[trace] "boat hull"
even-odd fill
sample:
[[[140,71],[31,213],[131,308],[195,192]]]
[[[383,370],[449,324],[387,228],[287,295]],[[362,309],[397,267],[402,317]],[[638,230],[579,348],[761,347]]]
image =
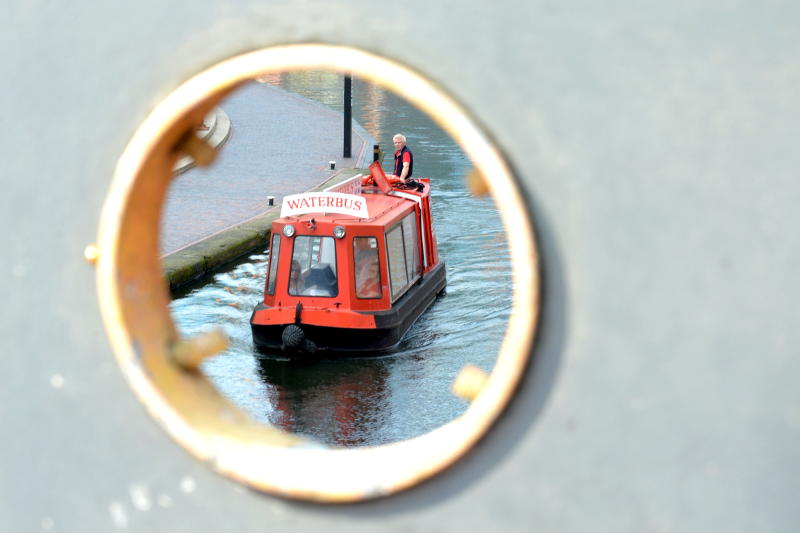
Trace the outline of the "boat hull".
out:
[[[363,312],[374,317],[375,328],[353,328],[333,327],[305,324],[301,321],[295,324],[262,325],[251,323],[253,337],[256,347],[263,353],[270,353],[286,357],[308,357],[314,354],[325,356],[337,354],[352,355],[371,355],[389,350],[398,345],[408,330],[425,310],[431,305],[446,286],[445,264],[440,263],[422,278],[386,311]],[[254,311],[253,315],[267,307],[261,304]],[[299,334],[295,327],[303,331]]]

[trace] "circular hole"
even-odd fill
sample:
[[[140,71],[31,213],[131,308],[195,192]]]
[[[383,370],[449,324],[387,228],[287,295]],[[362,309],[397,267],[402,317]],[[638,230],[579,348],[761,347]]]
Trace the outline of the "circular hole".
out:
[[[102,315],[116,355],[128,381],[151,414],[193,455],[210,463],[218,471],[259,489],[290,497],[330,502],[357,501],[403,490],[451,465],[485,434],[509,400],[526,367],[538,318],[538,261],[532,222],[516,181],[500,153],[457,103],[429,80],[395,62],[348,47],[321,45],[291,45],[261,50],[238,56],[216,65],[187,81],[164,100],[139,128],[120,159],[101,217],[99,238],[98,287]],[[466,152],[486,186],[494,198],[507,234],[512,267],[513,301],[507,328],[494,368],[487,378],[467,370],[459,381],[474,384],[476,395],[463,415],[424,435],[395,443],[363,448],[328,448],[256,422],[223,398],[202,373],[191,371],[192,359],[212,350],[221,341],[212,334],[186,342],[180,339],[169,311],[170,295],[161,270],[159,243],[160,218],[173,169],[188,139],[212,108],[239,85],[262,75],[293,70],[323,70],[349,73],[393,91],[434,119]]]
[[[329,446],[373,446],[409,439],[432,430],[464,413],[470,402],[451,391],[452,382],[467,362],[489,372],[493,368],[511,308],[511,269],[505,232],[494,202],[486,195],[471,195],[464,178],[470,171],[470,160],[453,139],[429,117],[396,94],[362,79],[329,71],[296,70],[262,76],[240,87],[222,101],[212,115],[224,113],[234,130],[212,166],[180,172],[171,182],[163,216],[161,242],[164,268],[173,290],[172,315],[181,336],[193,337],[213,327],[223,328],[230,341],[225,351],[202,362],[201,369],[221,393],[255,419]],[[436,299],[389,352],[375,353],[374,338],[362,338],[359,347],[374,346],[358,353],[334,354],[325,349],[297,354],[290,361],[282,348],[258,350],[250,325],[251,313],[261,305],[283,307],[295,319],[295,305],[299,300],[306,310],[323,302],[291,298],[291,278],[303,280],[302,270],[273,269],[266,285],[269,233],[281,209],[264,201],[272,195],[285,208],[288,194],[331,187],[353,174],[367,174],[375,141],[388,150],[381,160],[388,173],[393,169],[393,133],[407,131],[415,157],[414,177],[429,177],[441,271],[427,272],[422,279],[431,287],[446,268],[449,290]],[[364,272],[357,262],[360,252],[346,253],[365,241],[351,232],[336,252],[338,299],[324,301],[329,309],[349,308],[359,300],[348,298],[348,278]],[[280,256],[308,249],[292,232],[309,233],[309,215],[275,230]],[[342,160],[343,84],[352,86],[353,140],[350,159]],[[402,227],[386,227],[374,242],[391,257],[388,243],[409,237]],[[231,128],[198,132],[216,146]],[[286,323],[272,328],[272,342],[285,342]],[[425,288],[419,286],[406,300],[418,301]],[[318,349],[328,343],[315,334],[310,337]],[[309,258],[295,257],[291,265],[307,264]],[[343,332],[335,337],[351,342],[354,336]],[[336,225],[322,230],[336,237]],[[336,157],[335,171],[326,163]],[[385,284],[397,279],[383,274]],[[347,268],[352,259],[355,273]]]

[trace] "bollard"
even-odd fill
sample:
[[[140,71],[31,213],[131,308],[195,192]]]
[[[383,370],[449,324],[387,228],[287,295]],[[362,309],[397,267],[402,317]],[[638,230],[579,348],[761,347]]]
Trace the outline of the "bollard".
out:
[[[454,381],[451,387],[452,392],[457,396],[468,401],[473,401],[488,382],[489,376],[485,371],[473,365],[469,364],[462,369]]]
[[[205,140],[198,138],[192,130],[184,134],[178,142],[176,149],[180,152],[189,156],[193,159],[195,164],[199,167],[206,167],[212,164],[216,158],[217,154],[216,148],[208,144]]]
[[[330,170],[334,170],[335,168],[335,161],[329,161],[330,169]]]
[[[199,372],[199,367],[203,360],[215,355],[227,349],[229,342],[228,338],[221,328],[216,328],[189,339],[183,339],[176,343],[171,352],[172,359],[174,363],[184,370],[190,372]]]
[[[381,159],[380,155],[381,151],[380,152],[380,147],[378,144],[374,144],[373,147],[373,162],[379,161]]]
[[[275,198],[274,196],[267,196],[268,206],[274,206],[274,202]]]
[[[90,244],[85,247],[84,252],[84,257],[87,262],[92,265],[96,264],[99,257],[99,250],[96,244]]]

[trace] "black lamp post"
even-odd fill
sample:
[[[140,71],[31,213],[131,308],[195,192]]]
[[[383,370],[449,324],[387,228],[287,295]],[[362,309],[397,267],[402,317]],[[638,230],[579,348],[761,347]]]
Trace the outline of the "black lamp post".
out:
[[[352,103],[351,99],[352,83],[352,78],[349,74],[344,77],[344,134],[343,157],[346,158],[350,158],[352,151]]]

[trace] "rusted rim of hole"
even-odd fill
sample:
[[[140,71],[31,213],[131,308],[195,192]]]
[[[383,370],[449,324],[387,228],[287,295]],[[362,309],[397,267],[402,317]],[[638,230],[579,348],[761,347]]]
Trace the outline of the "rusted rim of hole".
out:
[[[455,101],[428,79],[394,61],[353,48],[320,44],[300,44],[267,48],[228,59],[191,78],[166,98],[141,125],[120,159],[101,216],[98,244],[100,251],[97,274],[99,299],[104,322],[119,363],[133,390],[163,427],[193,455],[210,463],[218,471],[255,488],[288,497],[327,502],[359,501],[401,491],[445,469],[459,459],[484,435],[508,403],[526,367],[539,313],[539,269],[533,224],[516,181],[502,155]],[[170,351],[178,339],[169,311],[169,295],[161,268],[158,245],[160,216],[176,155],[174,148],[181,136],[199,124],[207,112],[235,87],[262,74],[296,70],[323,70],[349,73],[394,91],[433,118],[463,148],[483,177],[499,208],[508,239],[513,270],[513,307],[495,367],[465,414],[427,434],[398,443],[359,449],[333,449],[317,446],[253,422],[221,396],[202,375],[180,371],[170,360]]]

